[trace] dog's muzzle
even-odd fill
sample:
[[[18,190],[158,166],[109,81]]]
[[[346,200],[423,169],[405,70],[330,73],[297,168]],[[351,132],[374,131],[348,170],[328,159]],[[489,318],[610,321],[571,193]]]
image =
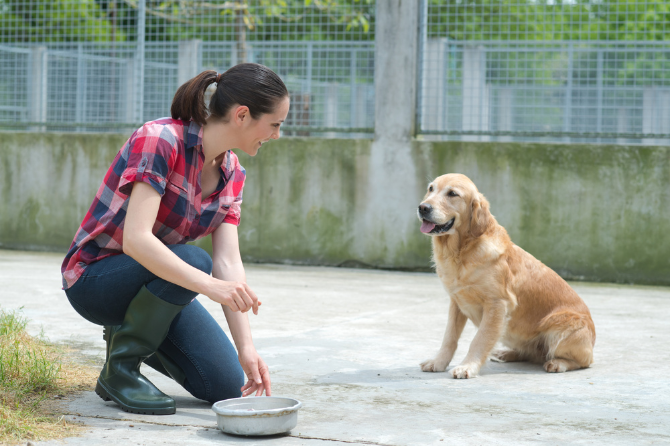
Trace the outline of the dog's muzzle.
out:
[[[453,226],[455,221],[455,217],[446,223],[441,225],[438,225],[432,222],[431,214],[433,210],[432,205],[425,203],[419,204],[418,213],[422,221],[421,232],[428,234],[438,234],[446,232],[450,230]]]
[[[421,228],[421,232],[428,234],[439,234],[444,233],[450,230],[453,226],[455,221],[455,217],[446,223],[442,225],[438,225],[425,219],[423,219]]]

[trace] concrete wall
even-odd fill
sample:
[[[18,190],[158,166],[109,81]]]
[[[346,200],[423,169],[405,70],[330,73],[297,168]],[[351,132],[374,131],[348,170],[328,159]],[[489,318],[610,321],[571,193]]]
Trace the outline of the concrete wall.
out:
[[[569,279],[670,285],[670,148],[459,142],[410,142],[408,177],[391,172],[387,178],[379,178],[385,160],[373,157],[372,141],[283,138],[264,147],[256,158],[238,153],[248,174],[239,240],[245,260],[254,261],[377,267],[421,270],[430,268],[430,245],[428,237],[420,233],[415,210],[429,181],[441,173],[460,172],[470,176],[491,203],[491,210],[516,243]],[[128,135],[0,133],[0,247],[66,251],[114,155],[123,144]],[[397,199],[377,189],[393,184]]]

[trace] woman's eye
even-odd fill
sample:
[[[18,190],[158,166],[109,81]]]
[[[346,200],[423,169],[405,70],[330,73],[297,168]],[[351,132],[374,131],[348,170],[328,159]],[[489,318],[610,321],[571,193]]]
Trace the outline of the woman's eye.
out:
[[[458,194],[456,193],[452,190],[453,191],[449,191],[447,195],[451,197],[458,197]]]

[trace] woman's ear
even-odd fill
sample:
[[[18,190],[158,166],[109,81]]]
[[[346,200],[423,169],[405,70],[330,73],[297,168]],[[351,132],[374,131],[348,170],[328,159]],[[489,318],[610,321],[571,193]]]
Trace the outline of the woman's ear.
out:
[[[489,208],[489,203],[481,193],[477,193],[477,195],[473,198],[471,206],[470,232],[473,237],[479,237],[485,232],[491,220],[491,216]]]
[[[246,106],[238,106],[234,109],[233,114],[234,121],[237,125],[241,125],[245,123],[245,121],[249,120],[250,118],[249,108]]]

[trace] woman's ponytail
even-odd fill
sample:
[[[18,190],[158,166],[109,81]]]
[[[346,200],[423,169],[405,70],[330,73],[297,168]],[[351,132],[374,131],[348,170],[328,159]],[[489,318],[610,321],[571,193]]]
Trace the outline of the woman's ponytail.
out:
[[[209,70],[201,73],[179,87],[173,99],[171,107],[171,115],[173,119],[179,119],[187,121],[192,120],[202,126],[205,125],[208,114],[207,108],[205,104],[205,92],[208,86],[217,81],[218,72]]]
[[[191,120],[201,125],[205,125],[208,118],[225,119],[231,108],[236,105],[248,106],[250,115],[253,119],[257,119],[263,114],[271,113],[281,99],[288,97],[288,90],[279,76],[271,70],[263,65],[252,63],[244,63],[235,66],[220,74],[211,70],[205,71],[179,87],[174,97],[171,108],[172,119]],[[205,91],[213,82],[217,82],[217,87],[210,100],[209,109],[205,106]]]

